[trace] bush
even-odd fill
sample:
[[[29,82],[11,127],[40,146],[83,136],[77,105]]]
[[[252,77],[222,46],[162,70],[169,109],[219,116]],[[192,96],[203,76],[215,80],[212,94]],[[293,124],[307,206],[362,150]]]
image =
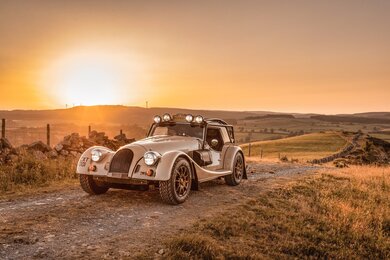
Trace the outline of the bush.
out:
[[[288,162],[288,157],[285,155],[281,157],[280,160],[282,162]]]
[[[54,160],[39,160],[32,155],[26,154],[19,157],[17,161],[10,165],[4,165],[0,166],[0,191],[9,191],[18,186],[42,186],[54,181],[61,181],[67,179],[72,179],[76,178],[76,160],[72,159],[62,159],[62,158]]]

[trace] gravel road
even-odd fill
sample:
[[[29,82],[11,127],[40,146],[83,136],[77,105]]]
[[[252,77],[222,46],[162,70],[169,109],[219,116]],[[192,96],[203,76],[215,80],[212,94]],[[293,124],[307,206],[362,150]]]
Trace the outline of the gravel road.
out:
[[[60,191],[14,199],[10,201],[0,201],[0,259],[29,259],[33,258],[58,259],[72,259],[81,257],[89,259],[95,258],[132,258],[147,250],[155,252],[162,251],[161,241],[177,234],[201,219],[217,217],[219,213],[234,205],[256,196],[262,191],[273,189],[304,175],[315,173],[320,168],[313,166],[283,163],[250,163],[249,168],[250,172],[248,180],[244,180],[239,186],[233,187],[225,185],[223,179],[202,184],[199,191],[193,191],[188,201],[178,206],[167,205],[162,203],[157,190],[149,191],[139,191],[111,190],[106,194],[98,196],[90,196],[83,192],[77,185]]]

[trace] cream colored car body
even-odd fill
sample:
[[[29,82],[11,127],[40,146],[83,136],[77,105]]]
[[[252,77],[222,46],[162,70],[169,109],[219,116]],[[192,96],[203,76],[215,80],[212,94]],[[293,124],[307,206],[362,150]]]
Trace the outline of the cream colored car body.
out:
[[[193,169],[193,173],[192,179],[199,183],[227,175],[232,174],[234,159],[237,153],[243,153],[240,147],[234,144],[234,140],[224,140],[222,151],[219,152],[214,150],[203,140],[198,138],[186,136],[165,136],[152,136],[124,146],[119,149],[116,152],[104,147],[98,146],[91,147],[83,153],[78,162],[77,169],[78,174],[92,175],[98,177],[104,177],[112,181],[120,179],[125,181],[126,179],[130,182],[139,180],[148,182],[159,181],[165,181],[170,179],[173,165],[178,157],[185,157],[191,164]],[[120,172],[110,171],[110,165],[115,154],[127,148],[132,151],[133,155],[128,172]],[[212,163],[206,166],[200,166],[191,156],[191,152],[204,149],[210,151],[211,159]],[[147,166],[144,162],[143,157],[146,151],[153,151],[159,153],[161,157],[155,166]],[[98,148],[104,155],[100,162],[94,162],[91,159],[91,151]],[[223,128],[225,133],[224,137],[228,136],[227,131],[224,125],[210,124],[209,127],[214,128]],[[152,177],[146,174],[148,169],[152,169],[155,173]],[[91,167],[95,166],[95,171],[90,171]],[[244,169],[244,178],[246,178],[246,174]]]

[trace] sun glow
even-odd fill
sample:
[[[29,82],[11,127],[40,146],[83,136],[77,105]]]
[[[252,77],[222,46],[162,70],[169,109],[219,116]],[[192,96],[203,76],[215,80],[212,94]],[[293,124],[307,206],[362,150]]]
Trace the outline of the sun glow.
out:
[[[99,53],[84,52],[66,56],[56,62],[46,74],[46,85],[49,91],[58,103],[72,105],[90,105],[113,104],[126,104],[132,102],[136,96],[135,83],[136,71],[132,65],[123,57],[119,57],[114,55],[106,55]],[[129,73],[134,72],[134,77]]]

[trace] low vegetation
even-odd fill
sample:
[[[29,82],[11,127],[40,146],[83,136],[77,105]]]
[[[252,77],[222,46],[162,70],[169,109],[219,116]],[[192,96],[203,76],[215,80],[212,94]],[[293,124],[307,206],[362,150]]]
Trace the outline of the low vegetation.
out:
[[[18,160],[10,164],[0,165],[0,194],[3,193],[40,187],[56,182],[68,180],[76,178],[76,163],[75,159],[71,159],[59,158],[55,160],[38,160],[34,155],[25,154],[24,156],[20,156]]]
[[[326,132],[324,133],[318,133],[308,134],[300,136],[270,141],[255,142],[251,144],[251,156],[262,156],[265,158],[277,158],[280,156],[286,156],[289,158],[293,158],[303,160],[307,160],[324,157],[340,151],[345,147],[347,143],[346,139],[342,137],[340,133],[336,132]],[[244,145],[242,145],[245,155],[249,155],[249,150],[248,143]]]
[[[233,208],[216,218],[201,221],[182,235],[166,242],[168,249],[166,257],[178,259],[217,259],[302,258],[353,258],[386,259],[390,258],[390,168],[363,167],[359,166],[330,172],[327,170],[315,176],[304,178],[288,186],[263,194],[259,194],[258,198]]]

